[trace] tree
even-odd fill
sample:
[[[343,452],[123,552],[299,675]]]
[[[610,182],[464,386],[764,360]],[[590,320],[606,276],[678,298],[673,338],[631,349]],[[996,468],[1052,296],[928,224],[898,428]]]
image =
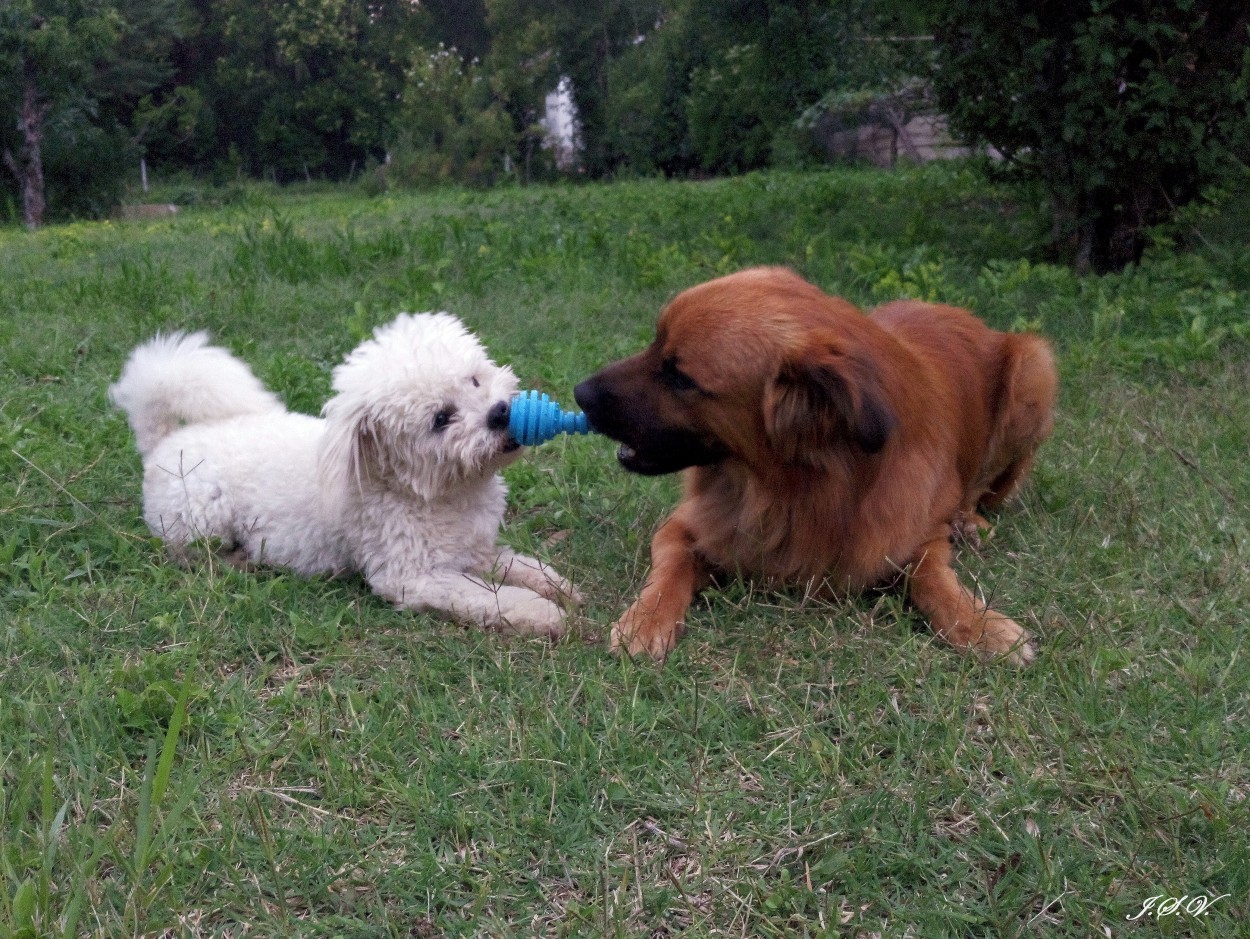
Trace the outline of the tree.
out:
[[[473,38],[472,17],[450,24],[412,0],[292,0],[282,3],[256,3],[251,0],[189,0],[194,12],[194,29],[172,54],[178,72],[143,105],[144,116],[166,133],[151,143],[163,159],[200,169],[213,164],[284,181],[320,176],[342,178],[384,154],[405,76],[415,50],[443,32]]]
[[[434,50],[416,49],[402,90],[389,151],[392,160],[383,168],[386,179],[412,185],[429,185],[452,181],[480,185],[489,184],[504,174],[504,158],[514,137],[512,123],[500,104],[492,98],[491,89],[476,61],[465,62],[455,51],[441,47]]]
[[[126,123],[139,98],[168,74],[167,55],[171,40],[183,24],[181,0],[10,0],[0,10],[0,113],[17,116],[0,124],[4,161],[20,188],[25,225],[33,229],[42,224],[48,205],[61,214],[102,211],[115,200],[126,165],[132,165],[137,143]]]
[[[608,165],[644,172],[730,172],[754,169],[803,151],[806,133],[795,124],[804,112],[831,91],[896,84],[910,71],[894,45],[864,40],[891,32],[913,19],[904,0],[736,0],[666,0],[654,22],[610,65],[607,131]]]
[[[640,40],[615,59],[609,68],[605,137],[606,161],[611,169],[643,174],[660,172],[669,175],[682,174],[698,167],[698,161],[692,151],[687,129],[686,106],[691,71],[703,58],[703,45],[692,41],[692,31],[687,27],[684,7],[672,3]]]
[[[421,0],[419,7],[420,17],[421,45],[433,49],[441,45],[446,48],[456,50],[466,62],[485,59],[490,47],[490,35],[487,27],[485,0]]]
[[[257,4],[247,0],[224,0],[213,8],[214,26],[220,30],[222,54],[216,63],[211,98],[225,148],[233,147],[248,171],[286,181],[318,174],[344,175],[353,161],[361,165],[371,149],[380,149],[382,134],[376,117],[384,83],[376,64],[365,55],[369,25],[367,4],[350,0],[302,0],[280,4]]]
[[[486,62],[501,98],[505,100],[527,146],[536,139],[535,127],[542,115],[545,95],[556,87],[563,76],[570,80],[578,121],[583,169],[596,176],[610,169],[606,151],[609,76],[612,63],[654,25],[660,9],[659,0],[591,0],[573,5],[565,0],[486,0],[487,21],[491,36],[491,50]]]
[[[1147,228],[1166,219],[1250,154],[1250,7],[1219,0],[945,0],[937,12],[935,87],[956,131],[973,143],[988,144],[1004,155],[1004,170],[1018,178],[1040,181],[1051,195],[1054,246],[1081,271],[1119,269],[1141,257]]]
[[[16,116],[17,139],[4,135],[3,159],[20,187],[25,225],[32,230],[42,225],[46,208],[44,148],[49,119],[58,117],[57,112],[83,111],[89,104],[90,62],[115,41],[121,27],[115,10],[88,2],[36,3],[32,0],[15,0],[0,10],[0,70],[4,75],[3,113]]]
[[[871,20],[864,4],[855,0],[831,3],[826,0],[731,0],[724,2],[693,0],[693,26],[712,41],[704,64],[692,70],[686,110],[692,147],[704,170],[719,172],[750,169],[770,164],[775,147],[793,136],[794,123],[805,108],[817,102],[830,88],[856,74],[861,59],[868,50],[860,40]]]

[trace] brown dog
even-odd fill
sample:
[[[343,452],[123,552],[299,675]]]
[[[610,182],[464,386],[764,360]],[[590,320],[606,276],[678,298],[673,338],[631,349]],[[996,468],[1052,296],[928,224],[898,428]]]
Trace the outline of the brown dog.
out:
[[[951,565],[953,536],[986,526],[977,510],[997,507],[1018,488],[1052,427],[1058,377],[1049,343],[1037,336],[996,332],[962,309],[915,301],[889,302],[866,315],[783,268],[756,268],[704,283],[679,294],[660,314],[654,342],[639,355],[611,364],[576,387],[575,396],[595,429],[621,442],[618,459],[626,470],[650,475],[686,470],[683,500],[652,540],[652,570],[639,597],[612,627],[612,648],[663,659],[674,646],[691,599],[719,572],[737,572],[775,582],[810,583],[828,594],[905,581],[911,600],[927,617],[936,633],[957,648],[1023,665],[1037,654],[1028,634],[1013,620],[989,608],[959,582]]]

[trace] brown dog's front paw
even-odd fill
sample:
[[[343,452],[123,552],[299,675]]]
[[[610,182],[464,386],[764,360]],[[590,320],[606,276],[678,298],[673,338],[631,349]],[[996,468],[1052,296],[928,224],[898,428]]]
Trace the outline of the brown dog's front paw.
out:
[[[624,651],[632,657],[646,655],[658,662],[664,661],[675,645],[680,635],[680,626],[677,622],[666,621],[654,612],[641,609],[635,602],[611,628],[610,649],[613,653]]]
[[[1000,661],[1013,666],[1022,667],[1030,665],[1038,656],[1038,648],[1027,632],[1012,619],[991,611],[986,617],[981,638],[975,645],[975,650],[983,659]]]

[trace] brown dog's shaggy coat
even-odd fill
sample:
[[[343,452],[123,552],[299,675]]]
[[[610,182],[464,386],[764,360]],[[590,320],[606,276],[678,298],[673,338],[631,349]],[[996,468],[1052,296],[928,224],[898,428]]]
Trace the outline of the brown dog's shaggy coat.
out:
[[[612,647],[661,659],[673,648],[692,597],[722,571],[774,581],[812,583],[830,594],[904,581],[911,600],[940,636],[956,647],[1026,665],[1036,654],[1028,635],[1015,621],[991,609],[959,582],[952,567],[952,537],[985,526],[978,510],[995,508],[1016,491],[1052,428],[1058,381],[1051,347],[1037,335],[998,333],[961,309],[914,300],[881,305],[868,315],[782,268],[756,268],[701,284],[682,293],[661,312],[653,344],[636,356],[611,364],[578,386],[574,395],[596,429],[622,443],[618,458],[626,469],[648,475],[686,470],[683,501],[653,536],[651,571],[640,595],[612,628]]]

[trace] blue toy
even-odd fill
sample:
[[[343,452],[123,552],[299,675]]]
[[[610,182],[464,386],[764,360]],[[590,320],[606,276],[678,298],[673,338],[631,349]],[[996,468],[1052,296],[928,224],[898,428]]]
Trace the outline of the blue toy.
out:
[[[512,400],[509,430],[514,439],[523,445],[530,446],[545,442],[562,433],[584,434],[592,431],[585,414],[581,412],[566,412],[546,394],[531,390],[517,394]]]

